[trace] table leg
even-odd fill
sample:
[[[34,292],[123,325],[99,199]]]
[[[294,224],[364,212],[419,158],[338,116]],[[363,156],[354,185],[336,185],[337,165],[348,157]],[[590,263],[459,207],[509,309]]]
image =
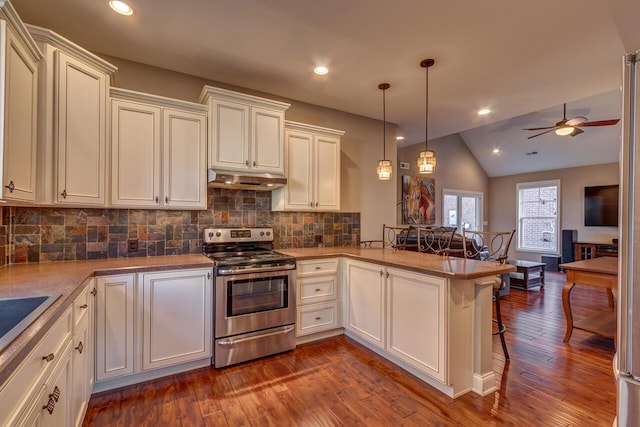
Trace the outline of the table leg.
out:
[[[524,267],[523,270],[523,285],[525,290],[528,290],[529,288],[529,269],[528,267]]]
[[[613,308],[614,306],[614,297],[611,289],[609,288],[606,289],[607,294],[608,302],[610,308]]]
[[[566,321],[566,332],[563,341],[568,342],[571,336],[573,328],[573,322],[571,310],[570,299],[570,294],[575,284],[572,280],[572,278],[568,278],[568,280],[563,289],[562,296],[563,308],[565,313]]]
[[[545,280],[545,265],[541,266],[540,276],[541,278],[541,285],[540,289],[542,290],[544,288]]]

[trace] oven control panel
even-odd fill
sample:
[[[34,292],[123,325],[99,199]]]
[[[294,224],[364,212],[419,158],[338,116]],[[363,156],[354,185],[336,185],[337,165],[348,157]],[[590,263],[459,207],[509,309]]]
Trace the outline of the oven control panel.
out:
[[[203,239],[204,243],[221,243],[244,242],[270,242],[274,240],[273,229],[269,227],[261,227],[259,228],[217,228],[205,229]]]

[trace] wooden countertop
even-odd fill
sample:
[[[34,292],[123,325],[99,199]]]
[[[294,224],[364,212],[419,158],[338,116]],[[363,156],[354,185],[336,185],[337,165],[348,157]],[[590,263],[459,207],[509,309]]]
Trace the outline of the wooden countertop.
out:
[[[454,257],[445,257],[423,253],[390,249],[382,249],[343,247],[326,248],[293,249],[279,250],[278,251],[295,257],[299,260],[340,256],[363,261],[367,261],[388,266],[395,267],[445,278],[468,280],[516,271],[515,266],[507,264],[500,264],[496,262],[487,262]]]
[[[68,307],[82,290],[82,285],[86,279],[92,276],[100,276],[148,271],[160,271],[181,268],[190,268],[213,267],[213,262],[201,254],[187,255],[163,256],[140,258],[133,258],[29,264],[13,264],[0,268],[0,298],[6,298],[41,295],[62,295],[0,353],[0,385],[2,384]]]

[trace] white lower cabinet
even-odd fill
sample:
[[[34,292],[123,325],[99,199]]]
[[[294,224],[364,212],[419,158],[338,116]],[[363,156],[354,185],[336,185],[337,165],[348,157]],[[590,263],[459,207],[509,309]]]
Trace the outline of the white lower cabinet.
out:
[[[345,282],[346,290],[345,305],[345,329],[353,333],[377,347],[385,349],[385,284],[384,273],[385,267],[374,264],[347,259],[346,263]]]
[[[142,303],[142,371],[154,369],[205,358],[212,356],[212,301],[211,270],[196,270],[140,274],[139,299]]]
[[[327,331],[335,330],[341,327],[339,303],[339,281],[338,276],[339,258],[328,258],[326,259],[304,260],[297,262],[297,313],[296,336],[300,337]]]
[[[386,309],[388,318],[387,325],[387,351],[412,366],[427,374],[445,383],[447,369],[445,330],[447,319],[446,303],[448,298],[446,294],[447,290],[444,279],[387,267],[387,294]]]
[[[448,287],[445,279],[384,266],[347,259],[345,275],[345,328],[348,335],[354,335],[418,370],[446,384],[448,382],[447,345],[446,336],[448,317],[447,311]]]
[[[70,424],[71,356],[72,312],[69,308],[59,318],[35,347],[24,359],[20,365],[0,388],[0,419],[3,426],[27,425],[66,426]],[[43,408],[53,399],[51,413]]]
[[[206,359],[212,357],[212,313],[213,301],[212,268],[200,268],[122,275],[97,278],[96,325],[96,357],[97,381],[109,380],[147,371],[179,365],[188,362]]]
[[[72,426],[81,426],[92,391],[94,380],[94,353],[93,312],[95,289],[93,285],[94,278],[90,278],[87,282],[84,290],[74,302],[73,306],[74,326],[73,331],[72,350],[73,382],[71,404]]]

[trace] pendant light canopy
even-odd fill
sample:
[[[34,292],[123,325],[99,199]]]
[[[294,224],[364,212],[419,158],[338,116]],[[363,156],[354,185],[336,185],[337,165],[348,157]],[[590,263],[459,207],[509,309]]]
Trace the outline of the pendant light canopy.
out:
[[[378,85],[379,89],[383,91],[383,159],[378,162],[377,170],[378,180],[388,180],[391,178],[392,170],[392,162],[386,159],[386,106],[385,91],[390,88],[390,84],[386,83],[382,83]]]
[[[426,93],[425,126],[425,150],[420,152],[417,161],[418,171],[422,174],[429,174],[435,172],[436,163],[436,159],[434,151],[428,149],[428,104],[429,106],[428,98],[429,92],[428,73],[429,75],[428,69],[435,64],[435,59],[425,59],[420,62],[421,67],[425,68],[426,74]]]

